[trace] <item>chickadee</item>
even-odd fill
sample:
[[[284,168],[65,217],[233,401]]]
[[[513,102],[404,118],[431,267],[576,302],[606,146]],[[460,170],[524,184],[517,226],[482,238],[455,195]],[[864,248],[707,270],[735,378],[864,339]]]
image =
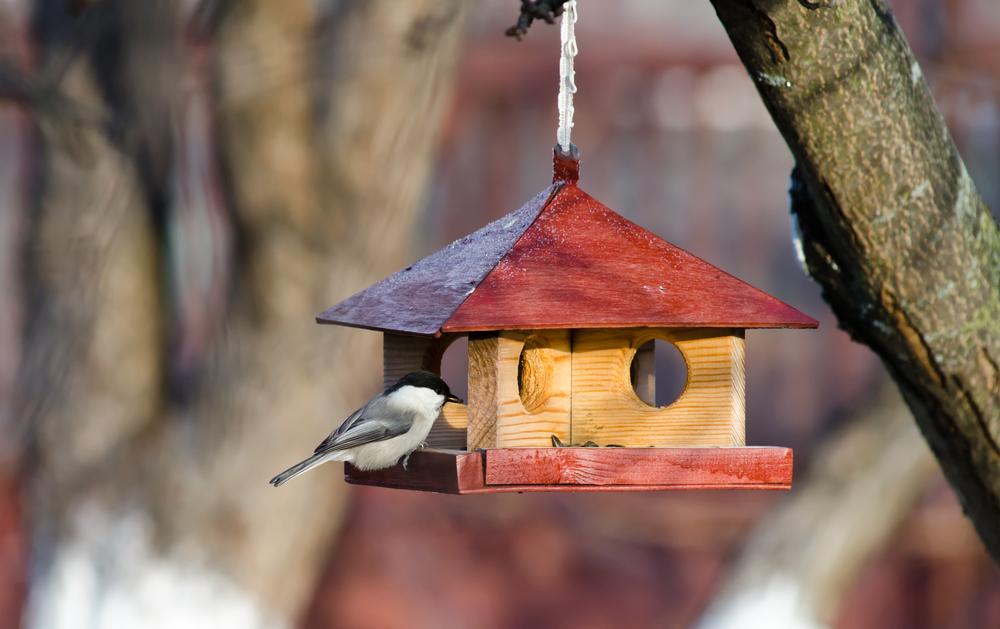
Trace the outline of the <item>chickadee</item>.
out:
[[[408,374],[350,415],[347,419],[316,447],[313,455],[279,474],[270,480],[271,485],[279,486],[291,479],[329,460],[349,462],[360,470],[376,470],[390,467],[422,445],[443,405],[448,402],[462,403],[461,399],[451,394],[448,385],[437,375],[423,370]]]

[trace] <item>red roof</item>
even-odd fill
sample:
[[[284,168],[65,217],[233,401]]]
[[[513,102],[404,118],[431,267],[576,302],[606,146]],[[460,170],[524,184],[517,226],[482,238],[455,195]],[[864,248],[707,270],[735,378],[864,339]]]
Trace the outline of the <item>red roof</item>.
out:
[[[638,226],[598,202],[576,185],[575,172],[556,169],[558,182],[515,211],[338,304],[318,316],[319,322],[421,335],[506,329],[657,327],[810,328],[818,326],[814,319]]]

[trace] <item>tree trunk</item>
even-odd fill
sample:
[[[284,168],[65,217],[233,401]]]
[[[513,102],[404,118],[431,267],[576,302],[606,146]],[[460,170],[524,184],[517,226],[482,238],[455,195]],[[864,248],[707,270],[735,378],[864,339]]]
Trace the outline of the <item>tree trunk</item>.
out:
[[[62,87],[77,101],[108,110],[109,129],[79,128],[83,151],[71,151],[51,134],[43,142],[25,285],[31,288],[24,372],[25,413],[32,443],[27,462],[34,566],[27,625],[50,628],[90,626],[237,627],[289,626],[311,593],[346,492],[334,466],[275,491],[267,479],[300,457],[377,388],[377,334],[314,326],[317,311],[403,265],[432,157],[467,2],[368,0],[339,3],[334,14],[317,17],[308,1],[215,3],[218,13],[204,17],[213,46],[192,45],[172,3],[106,0],[73,19],[63,2],[41,3],[36,20],[43,32],[43,52],[50,61],[74,47],[68,41],[86,19],[102,25],[74,59]],[[171,132],[186,127],[184,97],[208,101],[220,141],[193,149],[194,138]],[[182,224],[194,189],[209,208],[198,216],[218,232],[212,237]],[[194,78],[184,66],[203,53],[209,58]],[[207,291],[193,271],[208,266],[214,274]],[[215,308],[189,296],[199,291]]]
[[[887,384],[872,407],[860,413],[846,427],[823,444],[811,468],[788,499],[757,525],[700,624],[703,629],[735,627],[780,626],[788,629],[829,626],[845,591],[851,586],[869,556],[895,532],[921,494],[935,468],[934,460],[913,424],[900,395]]]
[[[876,350],[892,374],[941,467],[994,559],[1000,559],[1000,358],[1000,231],[972,182],[938,111],[918,65],[884,0],[712,0],[719,17],[798,164],[792,182],[793,214],[801,230],[806,263],[842,325],[854,338]]]

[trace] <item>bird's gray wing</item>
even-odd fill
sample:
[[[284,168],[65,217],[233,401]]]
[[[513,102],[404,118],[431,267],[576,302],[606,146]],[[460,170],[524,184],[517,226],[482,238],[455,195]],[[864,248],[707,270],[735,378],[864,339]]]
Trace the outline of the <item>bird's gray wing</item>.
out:
[[[409,415],[400,417],[398,412],[390,412],[384,398],[378,397],[354,412],[322,442],[313,450],[316,454],[345,449],[390,438],[404,434],[410,429],[414,419]]]
[[[314,453],[318,453],[327,449],[333,443],[336,438],[344,433],[351,428],[364,413],[371,403],[370,402],[355,411],[349,416],[315,448]]]

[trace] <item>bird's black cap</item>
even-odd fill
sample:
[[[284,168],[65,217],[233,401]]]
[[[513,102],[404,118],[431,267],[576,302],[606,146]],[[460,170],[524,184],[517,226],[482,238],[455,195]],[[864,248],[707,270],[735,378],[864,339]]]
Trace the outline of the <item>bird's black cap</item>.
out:
[[[405,386],[410,386],[428,388],[445,397],[446,401],[462,403],[462,400],[451,394],[449,387],[445,381],[436,374],[426,371],[417,371],[406,374],[391,386],[385,390],[385,394],[387,395]]]

